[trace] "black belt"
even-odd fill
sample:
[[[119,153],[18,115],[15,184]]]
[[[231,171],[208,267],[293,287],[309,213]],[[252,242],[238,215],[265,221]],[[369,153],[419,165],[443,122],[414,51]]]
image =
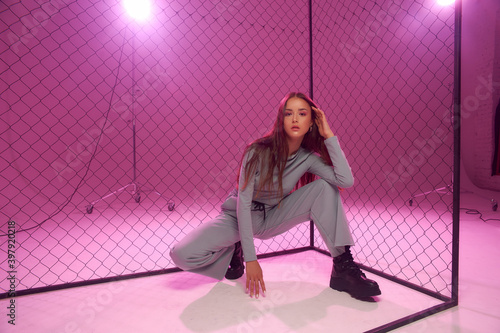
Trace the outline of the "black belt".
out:
[[[256,201],[252,201],[252,202],[254,206],[252,210],[253,211],[263,211],[264,213],[264,221],[266,218],[266,204]],[[268,210],[272,209],[278,206],[285,198],[289,196],[289,194],[286,194],[279,202],[279,203],[272,206],[268,205]]]
[[[252,210],[253,211],[263,211],[264,213],[264,221],[266,218],[266,209],[265,204],[257,201],[252,201],[252,202],[254,206]]]

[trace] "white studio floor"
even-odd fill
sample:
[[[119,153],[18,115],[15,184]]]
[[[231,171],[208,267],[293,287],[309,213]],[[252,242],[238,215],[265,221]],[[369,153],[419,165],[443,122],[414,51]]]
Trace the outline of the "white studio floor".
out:
[[[235,281],[217,281],[187,272],[181,272],[36,294],[16,298],[16,326],[9,325],[6,313],[9,299],[1,300],[0,332],[60,333],[73,332],[250,332],[364,332],[400,318],[441,303],[440,301],[372,274],[366,274],[380,283],[382,294],[375,303],[362,302],[328,288],[328,278],[331,268],[331,259],[313,250],[301,253],[271,258],[261,260],[268,291],[266,296],[254,300],[244,293],[243,278]],[[483,221],[477,216],[461,211],[460,256],[460,293],[459,306],[434,315],[395,330],[401,332],[500,332],[500,287],[498,274],[500,270],[500,221]],[[500,212],[492,212],[490,203],[483,198],[465,192],[462,196],[461,207],[479,210],[485,219],[500,219]]]

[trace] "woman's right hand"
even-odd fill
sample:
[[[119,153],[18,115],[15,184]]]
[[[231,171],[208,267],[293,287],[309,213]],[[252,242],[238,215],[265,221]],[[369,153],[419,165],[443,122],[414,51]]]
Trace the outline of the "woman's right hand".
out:
[[[261,289],[264,296],[266,291],[266,290],[261,267],[257,260],[254,261],[246,262],[246,292],[250,294],[250,297],[253,297],[254,294],[256,298],[259,298],[260,291]]]
[[[325,139],[327,139],[334,136],[334,134],[329,125],[325,114],[322,110],[315,107],[311,107],[314,112],[316,117],[315,121],[318,128],[318,130],[321,136]]]

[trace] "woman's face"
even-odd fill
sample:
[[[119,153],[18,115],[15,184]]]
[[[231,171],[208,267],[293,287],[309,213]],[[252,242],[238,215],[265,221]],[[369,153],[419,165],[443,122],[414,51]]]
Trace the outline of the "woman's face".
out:
[[[288,138],[293,140],[298,139],[302,140],[304,136],[309,130],[313,123],[312,116],[312,111],[310,105],[306,101],[301,98],[295,97],[291,97],[287,102],[285,107],[284,116],[284,129],[286,134]]]

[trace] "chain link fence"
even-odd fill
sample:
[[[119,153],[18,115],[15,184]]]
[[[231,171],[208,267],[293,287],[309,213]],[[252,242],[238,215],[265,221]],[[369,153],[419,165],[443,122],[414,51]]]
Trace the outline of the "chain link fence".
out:
[[[451,121],[453,78],[453,9],[435,5],[433,1],[293,1],[225,1],[155,2],[150,20],[137,23],[126,14],[120,1],[61,0],[39,1],[5,1],[0,4],[0,84],[2,111],[0,122],[1,219],[0,252],[7,272],[9,255],[8,240],[15,225],[15,249],[16,291],[20,291],[174,268],[168,254],[171,246],[196,226],[217,214],[220,205],[235,184],[236,172],[245,145],[270,130],[279,101],[288,91],[302,91],[312,96],[328,114],[351,164],[357,183],[343,194],[355,239],[358,262],[439,293],[448,294],[451,282],[451,197],[445,193],[418,195],[439,188],[449,189],[453,172],[453,127]],[[259,255],[310,246],[309,224],[304,224],[283,235],[267,241],[256,241]],[[11,287],[7,279],[0,280],[0,289],[7,294]],[[325,248],[317,232],[313,239],[318,248]]]
[[[317,102],[331,111],[330,120],[337,131],[352,167],[356,182],[355,187],[344,192],[345,201],[354,237],[358,244],[355,250],[358,261],[367,266],[447,296],[451,296],[453,148],[454,129],[452,115],[453,110],[454,58],[454,7],[441,7],[434,1],[338,1],[334,5],[317,3],[313,8],[314,82],[314,96]],[[316,237],[315,242],[322,245],[321,238]]]

